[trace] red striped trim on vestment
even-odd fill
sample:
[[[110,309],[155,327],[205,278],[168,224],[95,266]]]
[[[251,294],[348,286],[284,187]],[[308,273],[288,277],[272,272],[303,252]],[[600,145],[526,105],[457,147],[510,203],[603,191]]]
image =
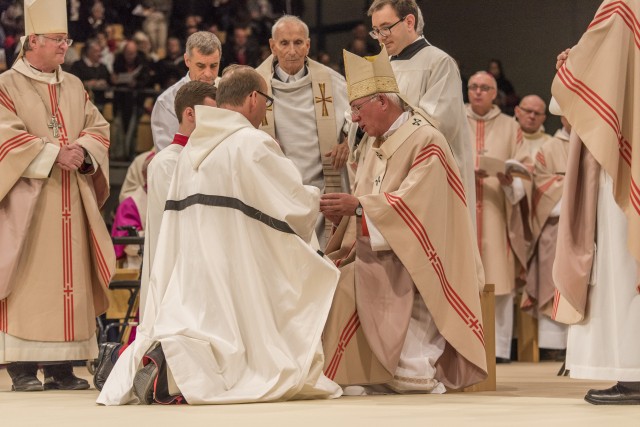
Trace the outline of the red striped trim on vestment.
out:
[[[336,349],[332,358],[324,373],[326,377],[332,380],[335,378],[338,368],[347,346],[359,327],[360,327],[360,320],[357,311],[354,312],[343,329],[338,342]]]
[[[636,183],[632,175],[631,177],[630,194],[630,200],[634,208],[639,215],[640,215],[640,189]]]
[[[478,179],[476,182],[476,218],[477,238],[477,242],[480,253],[482,253],[482,238],[483,216],[483,188],[484,186],[483,179]],[[476,171],[479,167],[479,155],[484,152],[484,141],[485,125],[484,121],[476,121],[476,146],[475,167]]]
[[[8,317],[7,298],[0,300],[0,332],[2,332],[6,333],[8,329]]]
[[[614,109],[609,105],[597,94],[583,82],[575,78],[571,72],[567,69],[566,64],[559,69],[557,74],[562,83],[570,90],[575,93],[611,127],[615,134],[618,141],[620,155],[630,167],[631,163],[631,155],[632,151],[631,146],[622,134],[620,123],[618,116]]]
[[[433,245],[430,241],[429,237],[423,225],[402,198],[393,195],[388,193],[384,193],[388,202],[396,211],[405,222],[416,237],[438,277],[444,294],[447,301],[463,321],[480,341],[484,345],[483,329],[479,320],[453,288],[449,282],[442,262]]]
[[[535,213],[538,205],[541,199],[544,194],[560,177],[556,175],[551,178],[541,186],[536,188],[536,192],[534,198],[532,202],[532,212]]]
[[[430,157],[435,156],[438,158],[445,169],[447,176],[447,180],[450,186],[466,207],[466,197],[463,184],[455,172],[446,161],[446,156],[442,148],[436,145],[431,144],[419,152],[414,162],[409,169],[412,169]]]
[[[554,291],[554,297],[552,315],[552,319],[555,320],[557,316],[557,313],[561,295],[557,287]]]
[[[542,166],[546,167],[546,160],[544,155],[541,151],[538,151],[537,155],[536,153],[536,159]]]
[[[17,114],[17,111],[15,105],[11,99],[4,91],[0,90],[0,104],[1,104],[6,108],[12,112],[13,114]]]
[[[5,142],[0,148],[0,162],[8,155],[8,153],[12,150],[26,143],[38,138],[30,134],[23,132],[13,137]]]
[[[80,137],[87,135],[95,139],[108,149],[110,145],[110,140],[106,138],[95,134],[83,131],[79,134],[79,138]]]
[[[62,214],[61,212],[62,226],[62,244],[63,266],[63,285],[64,337],[65,341],[73,341],[75,336],[74,317],[73,295],[74,289],[73,262],[73,249],[71,209],[71,177],[69,171],[61,170]]]
[[[108,266],[94,233],[92,229],[90,232],[92,244],[93,244],[95,256],[99,274],[105,286],[108,287],[111,277],[111,273]]]
[[[633,10],[623,1],[616,1],[618,2],[613,2],[603,8],[594,18],[594,19],[588,27],[588,30],[606,20],[607,20],[617,14],[622,19],[634,36],[634,40],[637,47],[640,48],[640,23],[635,15]]]

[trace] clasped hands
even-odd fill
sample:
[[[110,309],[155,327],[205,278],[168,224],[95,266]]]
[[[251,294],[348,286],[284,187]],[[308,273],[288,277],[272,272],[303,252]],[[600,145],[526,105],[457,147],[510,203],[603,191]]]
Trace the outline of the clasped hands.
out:
[[[355,214],[355,211],[359,204],[358,198],[350,194],[342,193],[328,193],[322,195],[320,201],[320,212],[334,224],[338,224],[343,216],[350,216]]]
[[[83,149],[81,145],[76,142],[68,145],[62,145],[56,159],[56,164],[62,169],[68,171],[75,171],[79,169],[83,163],[85,158],[85,154]]]

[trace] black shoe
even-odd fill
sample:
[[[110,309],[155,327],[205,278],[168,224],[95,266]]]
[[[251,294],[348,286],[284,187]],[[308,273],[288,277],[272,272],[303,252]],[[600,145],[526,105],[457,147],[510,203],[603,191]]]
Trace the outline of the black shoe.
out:
[[[496,358],[496,364],[507,364],[511,363],[511,360],[507,358],[497,357]]]
[[[168,377],[166,360],[160,342],[144,355],[143,360],[144,367],[138,370],[134,378],[133,387],[134,394],[138,397],[140,404],[147,404],[157,403],[166,405],[187,403],[182,395],[170,395],[168,385]]]
[[[150,363],[145,366],[136,372],[133,383],[133,392],[139,400],[139,404],[144,405],[151,405],[154,401],[154,390],[158,374],[158,369],[154,363]]]
[[[77,377],[73,373],[73,368],[71,363],[62,363],[64,364],[45,365],[43,369],[45,375],[44,390],[85,390],[90,388],[88,381]]]
[[[584,399],[588,402],[595,405],[633,405],[640,404],[640,390],[631,389],[622,385],[620,382],[615,385],[605,390],[598,390],[592,389],[587,392]]]
[[[12,391],[24,392],[33,391],[42,391],[43,387],[42,383],[37,377],[37,363],[27,363],[19,362],[17,363],[11,363],[7,366],[7,370],[12,380]]]
[[[115,364],[114,359],[114,352],[118,352],[121,348],[121,344],[114,342],[101,343],[97,362],[98,364],[93,379],[93,384],[97,390],[101,391],[107,379]]]

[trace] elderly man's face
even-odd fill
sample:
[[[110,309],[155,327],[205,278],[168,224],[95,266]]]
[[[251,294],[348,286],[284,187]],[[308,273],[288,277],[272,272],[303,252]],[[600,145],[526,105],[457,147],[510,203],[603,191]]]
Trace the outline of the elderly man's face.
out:
[[[384,113],[381,108],[381,95],[377,94],[357,99],[350,103],[352,121],[358,124],[359,127],[370,136],[378,137],[383,135],[388,129],[383,129],[381,125],[382,121],[381,118]]]
[[[192,54],[186,53],[184,56],[186,64],[189,70],[189,76],[192,81],[200,81],[211,84],[213,85],[218,74],[220,63],[220,51],[216,51],[209,55],[202,54],[198,49],[194,48],[191,53]]]
[[[515,115],[523,131],[527,133],[534,133],[538,130],[546,118],[545,112],[546,108],[544,101],[536,96],[527,96],[522,99],[519,105],[515,107]]]
[[[469,79],[468,86],[468,93],[469,101],[474,111],[487,111],[492,108],[493,102],[497,95],[497,90],[495,81],[489,74],[476,74]]]
[[[278,64],[287,74],[292,75],[300,71],[303,67],[310,48],[310,40],[306,36],[303,27],[293,22],[285,22],[278,27],[274,38],[270,39],[269,42],[272,54],[277,58]]]
[[[40,67],[48,71],[56,69],[59,65],[63,64],[66,53],[69,47],[64,41],[58,42],[56,40],[66,40],[68,34],[62,33],[53,33],[39,36],[31,35],[30,41],[34,54],[37,55]]]

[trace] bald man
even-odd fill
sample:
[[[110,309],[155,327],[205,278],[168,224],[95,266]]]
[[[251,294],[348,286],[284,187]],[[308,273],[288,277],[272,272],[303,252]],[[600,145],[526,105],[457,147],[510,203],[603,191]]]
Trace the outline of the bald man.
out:
[[[543,124],[546,119],[546,103],[539,96],[531,94],[523,97],[519,105],[515,107],[515,116],[522,130],[523,136],[523,141],[525,145],[529,150],[529,157],[534,160],[538,152],[544,143],[551,140],[552,136],[544,132]]]

